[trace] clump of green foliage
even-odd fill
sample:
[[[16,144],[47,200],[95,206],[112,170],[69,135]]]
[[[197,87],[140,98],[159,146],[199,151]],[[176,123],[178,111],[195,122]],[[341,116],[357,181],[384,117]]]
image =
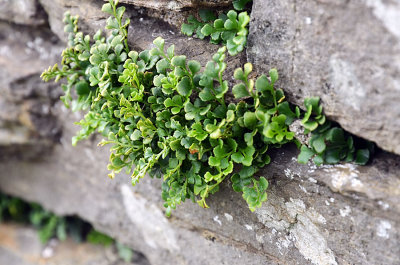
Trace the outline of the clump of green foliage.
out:
[[[65,240],[67,236],[68,232],[74,233],[79,227],[67,227],[67,221],[64,217],[59,217],[50,212],[43,209],[40,205],[33,203],[29,204],[18,198],[5,195],[0,193],[0,222],[9,220],[13,220],[18,222],[29,223],[33,225],[38,231],[39,238],[42,243],[46,243],[50,238],[55,237],[61,240]]]
[[[78,242],[85,241],[94,244],[98,244],[108,246],[115,244],[120,257],[128,262],[132,260],[133,255],[133,251],[129,248],[117,242],[112,238],[96,230],[88,223],[74,216],[62,217],[58,216],[51,212],[46,210],[38,204],[34,203],[29,203],[19,198],[0,193],[0,222],[12,221],[32,225],[38,230],[38,235],[41,243],[45,244],[52,238],[56,238],[62,241],[66,239],[69,236]]]
[[[55,65],[42,74],[44,81],[66,79],[62,86],[66,94],[63,99],[66,106],[72,106],[72,110],[84,110],[88,113],[78,124],[83,128],[73,139],[73,145],[97,131],[107,137],[99,145],[111,144],[110,163],[108,167],[111,178],[124,169],[131,175],[133,186],[146,175],[163,179],[162,194],[167,215],[187,198],[207,209],[206,197],[218,191],[220,183],[230,176],[235,191],[241,192],[249,207],[253,211],[267,200],[268,181],[263,177],[256,177],[258,171],[270,162],[268,148],[278,148],[289,142],[295,142],[294,133],[289,131],[289,125],[301,116],[299,108],[292,108],[285,98],[283,90],[273,88],[279,76],[276,69],[271,69],[268,76],[262,75],[255,79],[251,78],[252,66],[249,62],[234,72],[234,78],[238,83],[231,89],[238,103],[226,103],[225,98],[230,88],[223,75],[227,66],[225,62],[227,47],[222,47],[203,68],[199,62],[175,54],[174,44],[166,48],[163,38],[154,39],[154,49],[138,52],[130,50],[127,44],[127,19],[122,23],[125,7],[117,7],[118,1],[111,0],[101,9],[110,14],[106,27],[111,31],[107,38],[99,31],[92,37],[77,31],[77,17],[66,14],[66,30],[69,34],[69,47],[64,51],[61,66]],[[315,130],[313,122],[323,124],[322,109],[315,110],[313,100],[310,107],[306,103],[307,111],[303,122],[308,130]]]
[[[317,165],[326,164],[336,164],[341,161],[350,162],[354,161],[357,164],[364,165],[368,162],[370,155],[373,151],[373,144],[365,141],[361,144],[365,147],[356,149],[353,137],[347,133],[341,128],[337,126],[333,126],[331,122],[327,121],[326,117],[322,112],[322,107],[319,103],[319,97],[312,97],[304,99],[304,104],[307,110],[302,120],[302,124],[305,129],[304,134],[311,133],[311,136],[308,143],[308,146],[304,145],[301,146],[301,151],[298,157],[298,163],[307,163],[312,158],[314,163]]]
[[[125,23],[121,23],[123,11],[122,7],[116,8],[116,2],[111,1],[103,6],[103,10],[113,16],[107,20],[107,28],[112,30],[111,35],[106,39],[99,30],[93,38],[94,43],[90,44],[91,37],[78,32],[76,25],[77,18],[66,14],[67,30],[70,34],[69,47],[63,53],[62,67],[55,66],[44,72],[42,76],[44,80],[66,78],[68,83],[63,85],[68,96],[63,98],[67,106],[72,105],[77,110],[87,110],[85,117],[80,123],[82,129],[74,139],[73,143],[85,138],[97,130],[109,139],[101,141],[100,145],[112,144],[109,168],[111,177],[125,168],[132,176],[132,183],[136,184],[146,173],[164,180],[162,196],[165,201],[167,216],[179,204],[187,199],[195,200],[203,207],[208,207],[205,200],[209,195],[217,191],[221,182],[233,172],[235,164],[241,168],[240,173],[233,176],[235,190],[242,192],[252,211],[266,200],[267,181],[264,177],[258,179],[253,176],[259,169],[269,163],[270,159],[267,153],[268,146],[277,147],[293,139],[293,133],[289,132],[285,114],[278,113],[278,106],[283,106],[283,91],[273,89],[278,76],[276,70],[271,70],[269,79],[263,75],[256,82],[248,77],[252,69],[251,64],[246,64],[244,69],[235,70],[235,78],[241,82],[233,88],[234,97],[242,99],[239,103],[225,104],[225,96],[229,89],[227,80],[223,80],[223,74],[226,68],[225,59],[226,47],[220,48],[203,70],[200,63],[174,53],[174,46],[166,47],[163,39],[158,38],[154,41],[155,49],[140,52],[130,51],[126,43]],[[75,90],[77,98],[72,100],[71,89]]]
[[[247,28],[250,18],[247,12],[242,12],[238,14],[235,10],[231,10],[226,14],[222,13],[217,17],[213,11],[209,10],[200,10],[199,13],[200,21],[193,16],[189,16],[187,24],[182,24],[181,31],[184,34],[188,36],[193,36],[194,33],[197,38],[203,39],[206,37],[210,37],[210,42],[214,44],[224,43],[226,46],[230,55],[235,55],[243,51],[247,42],[248,28]],[[239,8],[242,6],[244,1],[235,1],[237,2],[236,6]]]
[[[28,203],[19,198],[10,196],[0,193],[0,222],[12,220],[13,221],[30,224],[34,226],[38,231],[39,238],[42,243],[46,243],[49,239],[54,237],[60,240],[65,240],[68,234],[78,241],[82,241],[86,230],[90,230],[90,225],[75,217],[60,217],[51,212],[46,210],[36,203]]]

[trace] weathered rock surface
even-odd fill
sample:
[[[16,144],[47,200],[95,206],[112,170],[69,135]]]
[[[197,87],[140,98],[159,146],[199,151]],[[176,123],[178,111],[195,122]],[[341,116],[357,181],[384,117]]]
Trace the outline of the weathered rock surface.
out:
[[[12,24],[0,21],[0,135],[0,160],[11,153],[16,154],[20,157],[31,157],[49,148],[59,138],[60,130],[56,117],[52,113],[51,107],[58,99],[61,92],[56,84],[46,84],[40,81],[40,73],[49,66],[49,63],[53,64],[58,61],[62,48],[57,38],[45,27],[31,27]]]
[[[325,113],[332,119],[339,122],[345,129],[359,136],[375,142],[385,150],[400,154],[400,110],[399,106],[400,92],[400,3],[396,1],[369,0],[357,1],[330,1],[254,0],[253,9],[251,16],[249,42],[247,51],[249,59],[261,73],[272,67],[278,68],[281,78],[279,85],[289,93],[290,101],[299,105],[303,105],[303,98],[311,96],[320,96],[323,102]]]
[[[232,0],[122,0],[119,2],[137,6],[154,9],[177,10],[181,10],[184,8],[213,7],[227,6],[231,4]]]
[[[48,16],[48,21],[50,25],[52,32],[58,36],[62,40],[66,40],[67,34],[64,33],[64,22],[63,24],[64,13],[69,10],[72,15],[79,15],[79,26],[81,30],[88,33],[93,34],[99,29],[104,29],[105,25],[105,18],[107,18],[107,15],[101,12],[101,8],[104,2],[97,0],[67,0],[69,1],[61,0],[39,0],[40,4],[42,5]]]
[[[17,24],[30,25],[41,25],[45,23],[45,15],[39,7],[37,0],[0,0],[0,7],[1,5],[0,14],[0,20],[5,20],[10,21]]]
[[[268,202],[254,213],[250,212],[240,194],[233,192],[228,182],[224,184],[221,190],[209,199],[210,209],[205,210],[190,202],[184,203],[168,220],[164,215],[160,193],[160,180],[144,179],[135,187],[131,187],[129,176],[121,175],[114,180],[107,179],[108,149],[95,146],[100,139],[94,138],[81,143],[75,148],[71,146],[71,138],[79,128],[72,123],[80,118],[80,114],[72,114],[59,102],[54,102],[56,88],[39,83],[37,77],[41,71],[56,61],[53,52],[45,53],[53,48],[54,54],[60,47],[59,41],[50,34],[45,36],[36,48],[45,52],[36,52],[30,57],[21,51],[43,31],[50,32],[43,27],[36,31],[29,27],[20,27],[3,23],[0,33],[0,63],[0,100],[0,121],[22,127],[29,132],[21,138],[36,146],[42,143],[32,136],[35,132],[50,142],[52,148],[34,152],[25,145],[19,145],[15,142],[0,143],[0,190],[37,202],[61,215],[76,214],[93,224],[98,230],[108,233],[146,256],[151,264],[321,264],[398,264],[400,252],[400,160],[397,156],[383,152],[377,154],[371,165],[363,167],[347,164],[317,168],[311,165],[298,165],[294,158],[298,152],[293,145],[271,153],[273,163],[260,173],[268,178],[270,185]],[[138,50],[151,48],[153,38],[163,36],[168,43],[175,43],[177,52],[205,63],[217,47],[198,40],[188,40],[178,34],[175,27],[167,25],[164,18],[156,19],[153,9],[127,8],[132,20],[129,38],[130,45]],[[53,32],[63,39],[61,19],[64,11],[69,10],[80,15],[84,31],[93,32],[104,25],[104,16],[100,11],[102,1],[85,1],[39,0],[49,17],[49,23]],[[53,117],[61,133],[56,140],[46,133],[48,123],[32,127],[15,113],[23,113],[22,107],[27,100],[37,103],[46,102],[49,112],[46,118]],[[255,1],[253,24],[258,25],[260,34],[271,29],[265,26],[254,16],[267,9]],[[253,25],[250,59],[255,60],[256,34]],[[283,13],[272,13],[268,19],[282,21],[290,19]],[[270,48],[280,56],[291,59],[277,43]],[[231,65],[238,65],[244,62],[242,57],[229,58]],[[256,69],[264,71],[268,64],[260,59],[260,66],[255,62]],[[327,112],[332,108],[326,97],[322,95]],[[282,84],[289,84],[288,74],[281,69],[284,77]],[[9,127],[3,126],[11,137],[16,135]],[[29,159],[20,159],[21,153],[30,153]],[[283,7],[285,3],[276,3],[276,8]],[[292,92],[291,99],[299,101]],[[318,4],[332,5],[325,1]],[[277,39],[285,36],[279,33]],[[390,128],[383,131],[389,133]]]

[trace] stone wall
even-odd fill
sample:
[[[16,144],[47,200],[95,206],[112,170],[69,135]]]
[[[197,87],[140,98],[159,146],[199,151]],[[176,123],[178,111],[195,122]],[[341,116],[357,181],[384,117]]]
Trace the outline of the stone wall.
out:
[[[1,0],[0,28],[0,190],[36,202],[61,215],[76,214],[90,222],[99,230],[111,235],[145,255],[151,264],[376,264],[398,264],[400,251],[400,157],[380,150],[367,167],[345,164],[331,166],[298,165],[296,161],[297,150],[293,145],[271,153],[272,163],[261,172],[270,181],[269,200],[259,209],[251,214],[240,195],[232,190],[228,180],[208,202],[210,209],[203,209],[190,202],[185,203],[169,218],[165,219],[160,194],[160,180],[145,178],[135,187],[131,187],[129,177],[122,174],[113,180],[107,178],[108,149],[95,146],[100,139],[95,137],[71,147],[71,138],[80,127],[73,125],[82,115],[68,111],[57,99],[61,93],[58,85],[42,83],[38,77],[43,70],[59,60],[59,55],[65,44],[61,21],[63,12],[67,10],[80,15],[84,31],[91,32],[104,25],[104,16],[100,11],[103,1],[23,0],[15,1]],[[268,1],[254,0],[247,56],[260,74],[273,66],[279,69],[282,79],[280,84],[288,93],[292,103],[301,103],[304,96],[321,95],[327,115],[351,132],[376,142],[380,147],[399,154],[399,109],[395,103],[399,96],[399,40],[396,26],[397,3],[387,1],[338,1],[333,4],[329,1]],[[177,26],[184,17],[206,2],[220,8],[226,1],[134,1],[126,1],[128,14],[133,21],[129,30],[129,44],[137,50],[149,48],[154,37],[162,36],[170,43],[176,43],[178,52],[205,63],[218,47],[180,35]],[[246,61],[246,54],[228,59],[232,69]],[[175,8],[171,3],[182,5],[183,9]],[[152,9],[152,3],[158,3],[157,10]]]
[[[340,0],[336,1],[254,0],[247,57],[262,71],[271,67],[277,67],[282,77],[280,85],[290,94],[290,101],[302,106],[303,98],[311,96],[320,96],[324,104],[324,110],[328,117],[340,123],[347,131],[372,141],[385,150],[400,154],[400,109],[398,104],[400,97],[400,1],[370,0],[354,1]]]

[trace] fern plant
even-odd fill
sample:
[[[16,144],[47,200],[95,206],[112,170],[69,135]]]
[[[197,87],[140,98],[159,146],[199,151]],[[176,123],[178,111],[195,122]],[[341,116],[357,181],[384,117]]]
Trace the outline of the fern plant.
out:
[[[231,89],[238,103],[227,103],[224,98],[230,88],[223,76],[227,66],[225,62],[227,47],[222,47],[203,68],[199,62],[175,53],[174,45],[166,47],[163,38],[154,39],[154,49],[139,52],[130,50],[127,44],[127,26],[130,20],[123,20],[124,7],[117,7],[118,1],[110,0],[102,9],[112,16],[107,20],[107,28],[111,31],[107,39],[100,30],[92,37],[77,31],[77,17],[66,14],[66,30],[69,34],[69,47],[64,51],[61,66],[51,67],[41,75],[44,81],[66,79],[66,84],[62,85],[65,92],[63,100],[67,107],[72,106],[72,110],[86,110],[86,116],[78,123],[82,128],[73,139],[73,145],[97,131],[105,137],[98,145],[111,145],[109,169],[111,178],[124,169],[130,174],[134,186],[147,174],[163,180],[162,193],[167,215],[187,198],[207,209],[206,198],[218,191],[220,183],[230,176],[234,191],[241,192],[252,212],[267,199],[268,180],[256,176],[260,169],[270,163],[268,148],[278,148],[287,143],[295,141],[293,132],[289,132],[289,125],[301,116],[299,108],[294,108],[285,100],[284,91],[274,88],[279,75],[276,69],[271,69],[268,76],[262,75],[255,80],[250,77],[252,66],[249,62],[234,72],[234,78],[238,83]],[[321,112],[314,116],[314,102],[306,120],[314,119],[322,123]]]
[[[373,151],[373,144],[365,141],[361,144],[364,148],[356,148],[354,138],[338,126],[333,126],[331,122],[327,121],[325,116],[322,112],[322,107],[319,103],[319,97],[313,97],[304,99],[304,104],[307,110],[302,120],[305,134],[311,133],[311,136],[307,145],[302,145],[298,158],[298,162],[304,164],[308,162],[311,158],[316,165],[327,164],[336,164],[341,161],[350,162],[354,161],[357,164],[364,165],[368,162],[370,155]]]

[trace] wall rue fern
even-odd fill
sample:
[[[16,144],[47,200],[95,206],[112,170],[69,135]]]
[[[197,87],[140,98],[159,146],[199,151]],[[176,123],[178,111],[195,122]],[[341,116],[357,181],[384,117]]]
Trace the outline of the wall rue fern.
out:
[[[317,132],[318,125],[326,124],[321,107],[313,100],[306,104],[307,112],[302,115],[298,107],[294,108],[287,102],[283,90],[273,88],[279,76],[276,69],[269,70],[269,76],[261,75],[255,80],[251,79],[252,65],[247,63],[233,73],[237,84],[231,89],[238,103],[227,103],[224,98],[230,88],[223,75],[227,66],[225,62],[226,53],[235,54],[243,50],[247,36],[247,24],[249,20],[247,13],[238,14],[231,10],[224,21],[223,17],[205,25],[184,25],[183,31],[211,36],[212,41],[222,40],[226,42],[203,68],[199,62],[175,54],[174,45],[166,47],[163,38],[154,39],[154,49],[138,52],[130,50],[127,44],[127,27],[130,19],[123,20],[125,7],[117,7],[118,1],[111,0],[101,9],[112,16],[107,21],[107,27],[112,33],[106,38],[100,30],[92,37],[79,32],[77,26],[78,18],[66,13],[66,30],[69,34],[69,47],[64,50],[61,66],[51,67],[41,75],[45,81],[65,79],[63,102],[74,110],[86,110],[87,114],[79,123],[82,129],[73,140],[73,145],[97,131],[107,137],[99,145],[111,145],[110,162],[108,166],[112,178],[124,169],[130,174],[134,185],[147,174],[163,179],[162,194],[168,217],[176,206],[189,199],[206,208],[206,197],[218,191],[221,182],[230,176],[235,191],[241,192],[249,207],[253,211],[267,200],[268,181],[263,177],[256,177],[258,171],[270,162],[268,148],[278,148],[287,143],[296,141],[288,126],[295,120],[304,116],[303,123],[307,130]],[[315,162],[333,162],[329,151],[337,135],[321,129],[311,143],[313,149],[303,146],[299,159],[301,163],[313,157]],[[209,22],[215,19],[208,13],[203,13],[204,20]],[[327,140],[325,149],[320,145],[321,139]],[[234,1],[243,6],[249,1]],[[231,40],[237,46],[230,46]]]

